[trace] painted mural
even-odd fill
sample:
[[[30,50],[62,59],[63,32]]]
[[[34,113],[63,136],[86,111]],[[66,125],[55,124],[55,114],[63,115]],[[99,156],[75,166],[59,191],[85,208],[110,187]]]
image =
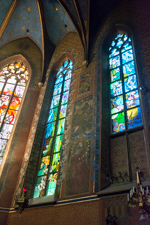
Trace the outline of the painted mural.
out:
[[[88,97],[78,101],[75,103],[72,124],[71,141],[70,146],[69,159],[67,171],[66,186],[66,192],[65,194],[66,196],[78,194],[85,193],[89,192],[90,167],[90,154],[91,144],[92,122],[92,111],[93,101],[92,96],[88,96]]]
[[[91,83],[91,72],[87,72],[87,73],[80,75],[79,88],[78,95],[80,95],[85,94],[85,93],[90,91]]]

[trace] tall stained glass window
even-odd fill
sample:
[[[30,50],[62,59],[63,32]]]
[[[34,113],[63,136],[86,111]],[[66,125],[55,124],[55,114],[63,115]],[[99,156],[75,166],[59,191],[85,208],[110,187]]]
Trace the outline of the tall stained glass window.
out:
[[[60,157],[60,152],[62,143],[65,121],[69,91],[71,79],[73,64],[70,60],[66,60],[59,69],[58,73],[57,73],[54,87],[53,96],[51,102],[47,124],[44,141],[42,150],[42,154],[40,163],[40,167],[38,171],[37,181],[34,192],[34,198],[40,197],[45,195],[49,196],[54,194],[55,192],[58,173]]]
[[[14,62],[7,65],[3,67],[0,71],[0,164],[1,164],[5,150],[13,128],[22,99],[28,79],[28,71],[24,64],[22,62],[18,61],[19,62]]]
[[[114,40],[113,40],[109,49],[109,58],[110,80],[110,90],[111,112],[111,133],[116,133],[142,125],[142,119],[141,112],[139,95],[138,90],[138,83],[136,74],[134,57],[133,53],[132,42],[131,38],[125,34],[118,34]]]

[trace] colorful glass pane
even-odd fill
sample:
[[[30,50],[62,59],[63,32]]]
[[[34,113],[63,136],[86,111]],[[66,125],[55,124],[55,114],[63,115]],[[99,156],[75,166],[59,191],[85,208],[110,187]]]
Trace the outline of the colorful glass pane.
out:
[[[59,115],[59,119],[61,119],[65,117],[66,116],[67,104],[63,105],[61,105],[60,114]]]
[[[8,140],[0,139],[0,157],[3,157],[4,153]]]
[[[54,136],[55,128],[55,122],[50,122],[52,123],[48,123],[46,129],[45,139],[46,138],[47,138],[51,136]]]
[[[70,85],[71,79],[69,79],[65,81],[64,84],[63,92],[68,91],[70,87]]]
[[[21,99],[15,96],[12,98],[12,99],[11,103],[9,107],[9,109],[11,109],[18,110],[21,102]]]
[[[3,126],[0,133],[0,138],[9,139],[13,126],[14,125],[7,124],[3,124]]]
[[[116,81],[118,82],[111,83],[110,86],[111,93],[111,97],[116,96],[122,94],[122,82],[120,81]]]
[[[121,52],[124,52],[132,48],[132,47],[130,43],[126,43],[123,45],[123,49],[122,47]]]
[[[43,145],[43,149],[42,153],[44,156],[49,155],[51,154],[52,150],[53,142],[53,138],[47,138],[46,140],[45,138]]]
[[[64,129],[65,119],[62,119],[58,121],[57,132],[56,134],[58,135],[63,133]]]
[[[25,79],[21,79],[20,82],[18,82],[19,85],[26,86],[26,80]]]
[[[65,78],[65,80],[70,79],[72,74],[73,73],[69,70],[66,75]]]
[[[0,81],[3,82],[5,81],[5,76],[1,75],[1,70],[0,73]]]
[[[50,172],[53,173],[58,172],[59,166],[60,156],[60,152],[53,154],[53,158],[51,167],[50,168]]]
[[[63,135],[60,135],[56,137],[55,142],[54,148],[54,152],[59,152],[61,149],[61,147]]]
[[[110,70],[111,69],[113,69],[119,66],[120,66],[120,55],[115,56],[117,57],[110,58],[109,63]]]
[[[136,75],[132,75],[134,76],[130,76],[124,79],[124,82],[125,92],[131,91],[131,90],[139,88],[138,87],[137,82]]]
[[[113,114],[121,111],[124,110],[123,97],[123,95],[119,96],[114,97],[116,98],[111,99],[111,114]]]
[[[15,84],[17,81],[16,76],[11,76],[7,81],[7,83]]]
[[[4,85],[4,83],[0,82],[0,94],[2,90],[2,89]]]
[[[5,115],[6,109],[4,108],[0,108],[0,122],[1,124]]]
[[[13,110],[8,110],[4,121],[5,123],[14,124],[17,114],[17,111]]]
[[[48,123],[56,120],[57,118],[58,111],[58,107],[56,108],[54,108],[50,110],[48,118],[48,122],[47,120]]]
[[[53,96],[51,104],[51,108],[58,107],[59,105],[60,95],[56,95],[58,96]]]
[[[133,53],[132,49],[131,49],[123,53],[122,54],[122,64],[127,63],[129,61],[133,60]]]
[[[8,108],[7,107],[9,103],[9,99],[10,101],[11,96],[2,95],[0,98],[0,107]]]
[[[121,79],[120,78],[120,68],[116,68],[116,69],[110,71],[111,75],[111,82],[114,81]]]
[[[34,192],[34,196],[32,197],[36,198],[44,196],[45,192],[46,183],[47,177],[48,176],[40,176],[42,177],[37,177],[37,180]]]
[[[8,95],[12,95],[12,93],[15,87],[15,85],[11,84],[6,84],[4,88],[3,94]]]
[[[56,84],[54,87],[54,90],[53,95],[57,95],[61,93],[62,85],[62,83],[58,83],[60,84]]]
[[[46,156],[41,158],[40,168],[38,172],[38,176],[45,175],[48,173],[48,168],[50,160],[50,156]]]
[[[140,107],[138,107],[128,110],[127,111],[127,115],[128,129],[136,127],[142,125],[142,122],[141,111]]]
[[[16,89],[15,90],[14,94],[19,97],[23,97],[24,92],[25,88],[26,87],[20,86],[17,85]]]
[[[110,55],[109,53],[109,58],[111,58],[119,54],[119,50],[118,52],[117,48],[113,49],[112,48]]]
[[[135,73],[135,68],[134,61],[131,62],[123,65],[123,71],[124,77],[126,77]]]
[[[120,113],[112,115],[111,117],[112,123],[112,133],[120,132],[125,130],[125,119],[124,112],[120,112]]]
[[[128,92],[126,95],[126,103],[127,109],[137,106],[140,104],[138,90],[134,90],[136,91]]]
[[[55,84],[61,83],[63,80],[63,76],[60,74],[57,78],[55,82]]]
[[[55,193],[56,185],[57,181],[58,173],[53,173],[55,174],[50,174],[49,178],[48,179],[48,185],[47,194],[48,196],[56,194]]]
[[[62,99],[62,104],[66,104],[68,102],[69,92],[65,92],[64,94],[63,92]]]

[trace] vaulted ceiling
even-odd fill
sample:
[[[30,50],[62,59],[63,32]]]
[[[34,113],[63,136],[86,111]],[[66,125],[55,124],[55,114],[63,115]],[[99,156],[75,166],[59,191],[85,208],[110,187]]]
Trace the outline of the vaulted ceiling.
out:
[[[88,61],[93,41],[95,40],[97,33],[108,14],[121,0],[0,0],[0,47],[10,41],[15,39],[24,37],[29,36],[39,47],[43,55],[43,61],[47,60],[47,64],[51,56],[47,57],[48,51],[54,50],[58,43],[67,33],[71,31],[78,32],[80,38],[84,49],[84,56],[87,63]]]

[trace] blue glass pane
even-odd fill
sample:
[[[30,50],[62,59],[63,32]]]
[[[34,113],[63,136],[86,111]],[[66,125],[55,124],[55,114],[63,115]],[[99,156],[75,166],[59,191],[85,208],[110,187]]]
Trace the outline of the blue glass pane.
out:
[[[64,76],[67,72],[67,70],[63,70],[63,71]]]
[[[119,54],[119,51],[115,48],[116,49],[112,49],[110,55],[109,53],[109,58],[111,58]]]
[[[131,62],[123,65],[123,71],[124,77],[126,77],[130,75],[135,73],[135,68],[134,61]]]
[[[70,87],[70,85],[71,79],[69,79],[65,81],[64,84],[63,92],[68,91]]]
[[[63,76],[60,74],[57,78],[55,82],[55,84],[61,83],[63,80]]]
[[[142,122],[141,111],[140,107],[138,107],[128,110],[127,111],[127,117],[128,125],[128,129],[142,125]]]
[[[67,67],[68,63],[68,61],[67,59],[64,63],[64,67]]]
[[[126,42],[123,46],[122,50],[120,51],[122,52],[126,51],[132,48],[131,44],[127,43]]]
[[[56,84],[54,87],[53,95],[56,95],[61,93],[62,85],[62,83],[58,83],[60,84]]]
[[[116,35],[115,40],[117,40],[119,38],[123,37],[123,34],[119,34],[121,33],[117,34],[117,37]]]
[[[61,66],[57,74],[58,74],[63,71],[63,66]]]
[[[55,108],[51,109],[49,113],[48,120],[47,122],[51,122],[56,120],[57,119],[58,109],[59,108]]]
[[[112,115],[111,117],[112,125],[112,133],[120,132],[125,130],[125,119],[124,112],[120,112],[120,113]]]
[[[109,59],[109,68],[112,69],[117,67],[120,66],[120,55],[117,56]]]
[[[72,69],[73,69],[73,62],[70,61],[68,66],[66,67]]]
[[[46,129],[45,139],[49,137],[54,135],[55,127],[55,122],[51,122],[53,123],[48,123]]]
[[[114,81],[121,79],[120,78],[120,68],[120,67],[113,70],[110,71],[111,75],[111,82]]]
[[[129,61],[133,60],[133,52],[131,48],[130,50],[123,53],[122,54],[122,62],[123,64],[128,62]]]
[[[125,92],[127,92],[137,88],[138,86],[137,87],[137,82],[136,75],[132,75],[134,76],[130,76],[124,79]]]
[[[117,41],[116,47],[121,48],[121,47],[123,43],[122,39],[120,37]]]
[[[58,107],[60,98],[60,95],[56,95],[58,96],[53,96],[51,104],[51,107],[50,108]]]
[[[123,99],[123,95],[119,96],[114,97],[116,98],[111,99],[111,114],[112,114],[122,111],[124,108]]]
[[[136,91],[128,92],[126,95],[126,103],[127,109],[137,106],[140,104],[138,90],[134,90]]]
[[[69,70],[66,75],[65,78],[65,80],[70,79],[72,75],[72,71]]]
[[[111,93],[111,97],[112,97],[122,94],[122,82],[120,81],[115,82],[110,84]]]

